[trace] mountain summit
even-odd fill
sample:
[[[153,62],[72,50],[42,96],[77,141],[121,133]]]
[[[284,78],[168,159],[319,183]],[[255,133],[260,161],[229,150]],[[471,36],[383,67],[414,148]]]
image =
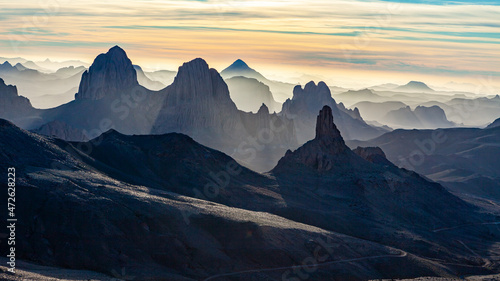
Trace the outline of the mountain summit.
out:
[[[126,52],[118,46],[114,46],[107,53],[97,56],[90,68],[82,74],[82,78],[80,83],[78,92],[75,96],[76,99],[83,99],[98,100],[108,96],[115,96],[125,90],[130,89],[138,85],[136,72],[131,61],[127,56]]]
[[[248,70],[251,69],[243,60],[239,59],[237,59],[232,65],[227,68],[228,69],[234,70],[239,69],[241,70],[244,69]]]
[[[434,90],[432,89],[424,83],[423,82],[415,81],[411,81],[405,85],[397,87],[395,90],[397,90],[407,92],[434,92]]]
[[[265,83],[266,82],[268,81],[264,76],[255,70],[249,67],[247,63],[240,59],[237,59],[235,62],[221,72],[221,76],[225,78],[226,79],[233,77],[239,76],[243,76],[249,78],[253,78]]]

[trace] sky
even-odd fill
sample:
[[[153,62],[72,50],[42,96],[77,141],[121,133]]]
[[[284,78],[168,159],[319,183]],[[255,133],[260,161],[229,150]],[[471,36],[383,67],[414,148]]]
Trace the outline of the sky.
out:
[[[26,0],[10,1],[0,0],[0,57],[20,57],[36,60],[48,58],[52,60],[79,59],[90,63],[100,53],[106,52],[111,46],[118,45],[125,49],[132,61],[146,69],[175,69],[184,62],[200,57],[220,71],[239,58],[269,78],[304,83],[312,77],[326,81],[330,85],[356,88],[385,83],[405,83],[411,80],[419,80],[435,85],[459,85],[463,83],[473,83],[489,94],[496,94],[500,86],[500,0],[479,0],[439,1],[417,0],[410,1],[330,0],[276,0],[272,1],[250,0],[196,0],[186,1],[131,0],[113,1]]]

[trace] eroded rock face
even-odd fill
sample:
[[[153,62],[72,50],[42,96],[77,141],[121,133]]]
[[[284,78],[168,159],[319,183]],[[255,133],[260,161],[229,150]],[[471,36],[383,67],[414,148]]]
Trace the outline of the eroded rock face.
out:
[[[209,131],[217,133],[228,133],[242,129],[241,122],[236,106],[230,98],[228,88],[222,78],[215,69],[210,69],[207,63],[202,59],[198,58],[189,62],[185,63],[180,67],[177,75],[173,83],[163,91],[166,96],[161,110],[154,127],[154,133],[162,133],[175,131],[189,134],[194,133],[199,133],[203,134]]]
[[[124,50],[117,46],[115,46],[109,50],[106,54],[100,54],[94,61],[89,70],[83,73],[78,92],[75,96],[75,99],[81,99],[98,100],[108,96],[116,96],[125,90],[130,89],[138,85],[137,78],[137,74],[133,66],[131,61],[127,56]]]
[[[25,97],[19,96],[17,91],[17,87],[12,85],[6,85],[3,79],[0,78],[0,117],[7,117],[22,116],[33,109],[33,108],[29,100]]]

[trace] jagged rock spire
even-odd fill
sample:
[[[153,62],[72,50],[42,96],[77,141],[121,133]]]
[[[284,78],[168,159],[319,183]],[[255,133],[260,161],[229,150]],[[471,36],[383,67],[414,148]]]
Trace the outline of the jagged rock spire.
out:
[[[345,143],[342,136],[340,132],[337,128],[334,122],[333,118],[332,109],[328,106],[325,105],[320,111],[317,117],[316,128],[316,133],[315,140],[319,140],[321,143],[329,145],[332,144],[337,144],[338,147],[341,148],[345,147]]]
[[[340,134],[333,121],[332,109],[328,106],[324,106],[320,111],[318,117],[317,115],[316,130],[316,135],[315,139],[328,138],[334,138],[341,135]]]
[[[363,160],[354,154],[346,145],[339,131],[333,121],[332,109],[328,106],[324,106],[320,111],[317,117],[316,132],[316,137],[312,140],[308,142],[294,152],[288,151],[284,157],[279,162],[273,171],[278,172],[298,168],[294,165],[304,165],[312,168],[317,171],[325,172],[326,171],[343,169],[347,168],[351,165],[357,165]]]

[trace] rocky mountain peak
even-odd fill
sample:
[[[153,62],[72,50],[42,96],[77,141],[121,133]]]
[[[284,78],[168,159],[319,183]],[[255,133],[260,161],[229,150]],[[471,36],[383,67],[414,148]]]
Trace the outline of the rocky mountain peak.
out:
[[[179,67],[177,75],[174,83],[186,80],[190,80],[201,79],[205,80],[210,79],[210,70],[208,65],[204,59],[200,58],[195,59],[185,63]]]
[[[83,99],[98,100],[108,96],[115,96],[120,94],[125,90],[130,89],[138,85],[136,72],[131,61],[127,56],[126,52],[118,46],[114,46],[107,53],[97,56],[90,68],[83,73],[78,92],[75,97],[77,99]]]
[[[166,97],[161,110],[153,131],[157,133],[163,133],[175,131],[190,134],[194,133],[196,128],[204,128],[201,130],[215,130],[217,133],[221,133],[228,128],[234,128],[236,124],[237,107],[231,99],[228,87],[218,72],[214,69],[209,68],[208,64],[200,57],[189,62],[185,63],[180,67],[173,83],[163,91]],[[175,121],[180,119],[181,123]],[[171,118],[175,115],[175,119]]]
[[[249,78],[254,78],[262,82],[267,81],[267,79],[258,72],[250,67],[247,63],[240,59],[238,59],[229,66],[222,71],[221,74],[224,78],[229,78],[237,76],[243,76]]]
[[[200,102],[204,100],[213,100],[213,97],[220,102],[235,104],[230,99],[228,87],[222,78],[216,70],[209,67],[206,61],[200,58],[195,59],[185,63],[179,67],[177,75],[172,85],[168,87],[169,91],[173,92],[177,99],[177,102],[191,101]]]
[[[229,68],[234,70],[235,69],[250,69],[250,68],[243,60],[239,59],[237,59]]]
[[[314,81],[310,81],[303,88],[299,85],[296,86],[293,91],[293,100],[302,99],[314,100],[319,101],[325,101],[329,99],[332,99],[331,92],[328,86],[324,82],[320,82],[316,85]]]

